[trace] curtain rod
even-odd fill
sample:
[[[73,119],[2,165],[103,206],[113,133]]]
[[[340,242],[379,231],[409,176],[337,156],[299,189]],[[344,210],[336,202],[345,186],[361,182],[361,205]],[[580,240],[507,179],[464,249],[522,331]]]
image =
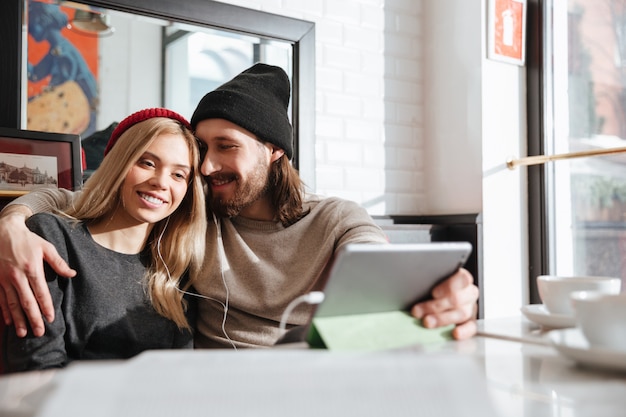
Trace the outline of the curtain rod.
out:
[[[530,156],[517,159],[513,159],[512,157],[507,158],[506,163],[507,168],[511,169],[511,170],[518,166],[524,166],[535,165],[557,160],[570,159],[582,157],[613,154],[622,153],[626,152],[626,147],[617,147],[619,148],[600,149],[551,155],[544,155]]]

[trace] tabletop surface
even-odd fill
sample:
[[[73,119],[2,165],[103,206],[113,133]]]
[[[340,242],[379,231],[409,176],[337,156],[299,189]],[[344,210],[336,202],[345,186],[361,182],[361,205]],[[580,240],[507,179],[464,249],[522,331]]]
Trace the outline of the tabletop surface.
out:
[[[371,416],[389,415],[470,416],[621,416],[626,408],[626,372],[580,365],[555,349],[547,332],[520,317],[515,318],[479,321],[479,335],[467,341],[436,343],[399,350],[368,353],[341,353],[287,346],[279,349],[241,350],[150,351],[127,361],[92,362],[76,363],[63,370],[39,371],[0,377],[0,416],[137,416],[193,416],[226,412],[233,416],[253,415],[292,416],[346,415]]]

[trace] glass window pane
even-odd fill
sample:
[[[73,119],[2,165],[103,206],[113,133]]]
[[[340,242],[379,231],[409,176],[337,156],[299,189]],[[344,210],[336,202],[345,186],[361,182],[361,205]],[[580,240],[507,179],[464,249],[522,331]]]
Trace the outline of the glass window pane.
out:
[[[547,11],[547,20],[552,26],[547,32],[551,58],[547,59],[550,91],[546,101],[552,114],[546,145],[546,153],[559,153],[622,147],[626,147],[626,0],[577,0],[559,1],[553,0]],[[546,166],[551,213],[549,213],[549,239],[551,246],[550,272],[560,274],[626,276],[626,153],[607,156],[595,156],[553,162]]]

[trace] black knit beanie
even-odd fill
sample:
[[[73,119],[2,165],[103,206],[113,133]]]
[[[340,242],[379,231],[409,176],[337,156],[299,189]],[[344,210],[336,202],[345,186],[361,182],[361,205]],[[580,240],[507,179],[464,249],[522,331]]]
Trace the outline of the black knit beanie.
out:
[[[287,74],[279,67],[258,63],[204,96],[199,103],[191,119],[191,127],[195,130],[200,121],[211,118],[218,118],[225,119],[244,128],[254,134],[262,141],[271,143],[283,149],[290,160],[293,155],[293,134],[287,111],[290,98],[290,83]]]

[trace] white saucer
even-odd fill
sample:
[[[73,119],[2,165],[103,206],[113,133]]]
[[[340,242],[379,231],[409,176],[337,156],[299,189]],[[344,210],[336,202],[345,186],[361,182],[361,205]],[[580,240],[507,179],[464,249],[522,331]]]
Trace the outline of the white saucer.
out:
[[[548,331],[548,336],[552,344],[560,353],[582,365],[617,371],[626,371],[626,351],[618,351],[610,349],[591,347],[579,328],[570,328]]]
[[[537,324],[538,324],[546,328],[556,329],[572,327],[576,326],[575,318],[572,316],[550,313],[543,304],[530,304],[522,307],[521,310],[525,317]]]

